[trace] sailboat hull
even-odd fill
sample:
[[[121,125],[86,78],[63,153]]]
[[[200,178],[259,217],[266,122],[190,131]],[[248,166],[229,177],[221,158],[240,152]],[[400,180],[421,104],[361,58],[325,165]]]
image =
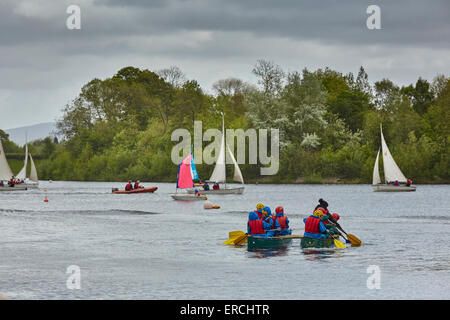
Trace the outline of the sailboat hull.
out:
[[[20,191],[27,190],[27,187],[23,185],[15,185],[14,187],[4,186],[0,186],[0,191]]]
[[[408,186],[402,185],[398,186],[383,184],[376,184],[378,185],[373,185],[373,188],[375,192],[409,192],[416,191],[416,187],[412,186]]]
[[[188,194],[171,194],[171,197],[175,200],[192,201],[207,200],[207,199],[206,195],[199,195],[199,196]]]
[[[215,190],[198,190],[203,194],[215,194],[219,195],[228,194],[243,194],[244,191],[244,187],[226,187],[221,189]],[[189,189],[186,191],[190,194],[194,194],[195,192],[195,190],[193,189]]]

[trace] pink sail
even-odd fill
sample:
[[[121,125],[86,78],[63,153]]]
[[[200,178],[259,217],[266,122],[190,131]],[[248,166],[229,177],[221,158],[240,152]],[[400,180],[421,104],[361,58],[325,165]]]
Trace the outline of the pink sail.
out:
[[[189,156],[185,158],[179,166],[177,184],[177,188],[193,188],[193,181],[191,173],[191,166],[192,154],[189,155]]]

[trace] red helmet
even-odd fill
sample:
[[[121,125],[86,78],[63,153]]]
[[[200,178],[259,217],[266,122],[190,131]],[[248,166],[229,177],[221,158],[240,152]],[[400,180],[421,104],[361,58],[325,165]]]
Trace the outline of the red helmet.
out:
[[[338,215],[340,214],[334,213],[331,215],[335,221],[339,220],[340,216]]]
[[[280,213],[284,213],[284,208],[281,206],[277,206],[279,207],[276,207],[275,211],[277,214]]]

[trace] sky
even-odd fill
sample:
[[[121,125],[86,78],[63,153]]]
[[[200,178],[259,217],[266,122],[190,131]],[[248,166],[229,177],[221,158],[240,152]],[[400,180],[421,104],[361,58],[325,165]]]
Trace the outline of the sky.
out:
[[[55,121],[61,117],[63,107],[77,96],[82,86],[94,78],[104,79],[113,76],[121,67],[130,66],[155,71],[177,65],[189,78],[197,80],[206,92],[210,92],[214,82],[231,76],[256,84],[251,71],[258,59],[270,60],[279,65],[287,72],[328,67],[346,74],[352,72],[357,75],[360,65],[364,67],[372,83],[387,77],[399,85],[409,85],[421,77],[430,81],[438,74],[450,75],[450,0],[371,0],[306,0],[126,0],[0,0],[0,130]],[[71,4],[80,7],[80,29],[69,29],[65,23],[72,14],[66,10]],[[368,5],[377,5],[380,9],[380,29],[369,29],[366,22],[373,14],[367,12]]]

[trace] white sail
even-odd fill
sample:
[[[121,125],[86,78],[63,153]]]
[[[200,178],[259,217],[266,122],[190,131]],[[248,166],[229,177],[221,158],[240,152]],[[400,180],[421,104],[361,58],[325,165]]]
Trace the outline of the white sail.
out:
[[[385,182],[388,183],[398,180],[398,182],[402,182],[406,183],[407,181],[406,177],[403,174],[400,169],[397,165],[388,148],[386,143],[382,132],[382,128],[380,128],[381,134],[381,138],[383,158],[383,163],[385,179]]]
[[[12,178],[13,174],[10,168],[5,155],[1,140],[0,141],[0,180],[9,180]]]
[[[225,183],[226,181],[226,173],[225,152],[225,143],[224,118],[223,120],[222,133],[222,137],[220,149],[216,164],[212,174],[210,178],[210,181],[220,183]]]
[[[38,177],[36,168],[32,157],[30,153],[29,155],[31,164],[31,169],[29,179],[34,182],[38,182]]]
[[[381,184],[381,179],[379,173],[379,158],[380,150],[378,150],[377,156],[375,162],[373,172],[373,185],[380,184]]]
[[[235,159],[231,150],[227,144],[227,149],[231,158],[232,161],[234,165],[234,175],[233,179],[243,184],[244,182],[242,174],[238,165]]]
[[[28,160],[28,148],[26,143],[25,148],[25,156],[24,165],[17,175],[16,174],[16,179],[25,180],[27,176],[26,175]]]

